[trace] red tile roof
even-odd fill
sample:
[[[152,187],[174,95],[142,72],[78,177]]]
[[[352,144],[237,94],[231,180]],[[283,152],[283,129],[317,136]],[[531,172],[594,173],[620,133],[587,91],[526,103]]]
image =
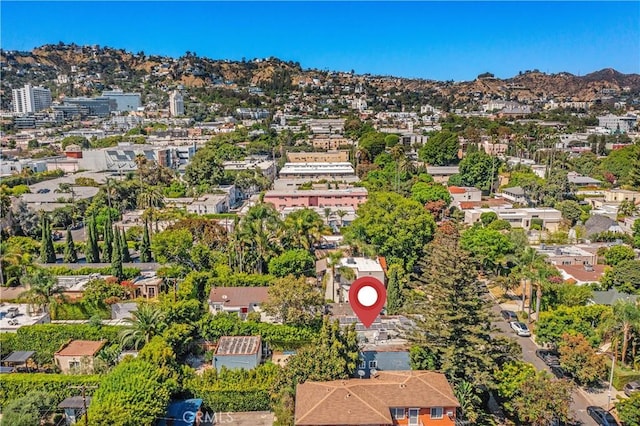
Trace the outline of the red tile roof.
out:
[[[605,265],[593,265],[593,271],[587,271],[583,265],[556,265],[556,268],[562,271],[579,282],[598,282],[604,273]]]
[[[393,425],[390,412],[390,407],[409,407],[416,408],[441,407],[460,407],[444,374],[428,371],[382,371],[375,378],[342,380],[327,382],[308,382],[298,385],[296,393],[295,422],[296,426],[317,425],[363,425],[370,424]]]
[[[106,344],[105,340],[101,341],[73,340],[56,353],[54,355],[63,356],[95,356],[102,348]]]
[[[448,189],[451,194],[464,194],[466,193],[466,189],[461,187],[453,186],[449,186]]]

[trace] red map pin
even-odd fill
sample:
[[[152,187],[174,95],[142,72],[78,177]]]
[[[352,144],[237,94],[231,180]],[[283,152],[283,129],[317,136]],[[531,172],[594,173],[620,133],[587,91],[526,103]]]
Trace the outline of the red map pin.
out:
[[[369,328],[376,318],[380,313],[386,302],[386,289],[383,283],[373,277],[362,277],[356,280],[351,284],[349,292],[349,302],[353,310],[365,327]]]

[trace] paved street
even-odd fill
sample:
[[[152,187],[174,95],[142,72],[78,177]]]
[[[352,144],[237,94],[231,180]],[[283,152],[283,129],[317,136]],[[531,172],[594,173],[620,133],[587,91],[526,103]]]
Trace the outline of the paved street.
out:
[[[500,310],[503,309],[498,303],[494,303],[492,309],[496,316],[494,324],[497,328],[505,334],[516,339],[522,348],[523,360],[532,364],[539,370],[545,370],[550,373],[549,367],[540,359],[536,356],[535,352],[538,347],[531,338],[523,337],[518,337],[508,324],[500,315]],[[598,424],[586,413],[586,408],[594,403],[588,401],[580,390],[576,390],[573,395],[573,402],[570,408],[574,414],[575,419],[579,424],[592,426]],[[510,309],[514,310],[518,309],[514,306]],[[603,404],[606,405],[606,399]]]

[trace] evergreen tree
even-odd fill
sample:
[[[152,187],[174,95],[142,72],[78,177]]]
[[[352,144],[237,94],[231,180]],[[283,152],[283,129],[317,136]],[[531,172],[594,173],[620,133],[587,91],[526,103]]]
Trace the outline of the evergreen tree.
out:
[[[51,228],[50,223],[46,214],[43,214],[41,223],[42,233],[40,253],[40,256],[42,263],[56,263],[56,256],[51,233]]]
[[[148,224],[145,220],[142,242],[140,248],[140,261],[143,263],[152,262],[151,248]]]
[[[635,157],[633,160],[629,175],[629,183],[637,189],[640,188],[640,147],[637,147]]]
[[[400,265],[394,265],[389,266],[388,274],[387,295],[387,313],[390,315],[397,315],[404,304],[403,283],[403,271]]]
[[[67,229],[66,236],[66,244],[64,254],[64,262],[69,263],[76,263],[78,259],[77,260],[77,255],[74,243],[70,229]]]
[[[94,214],[90,219],[87,224],[87,241],[85,249],[86,263],[96,263],[100,262],[99,255],[99,250],[97,238],[97,234],[96,219]]]
[[[113,245],[113,250],[111,254],[111,263],[112,275],[118,278],[120,282],[123,278],[122,252],[120,245],[120,238],[114,238]],[[115,236],[118,232],[116,228]]]
[[[126,234],[124,229],[123,227],[121,234],[120,233],[121,237],[120,243],[122,254],[122,259],[123,263],[128,263],[132,261],[127,243]]]
[[[448,221],[440,227],[433,242],[429,245],[428,254],[420,265],[422,274],[414,285],[424,292],[426,302],[420,318],[416,318],[416,328],[411,338],[416,346],[413,352],[434,360],[435,368],[445,373],[450,381],[457,382],[463,380],[471,382],[476,389],[484,385],[490,385],[493,379],[491,373],[499,363],[516,356],[515,348],[507,339],[492,338],[489,311],[484,301],[478,296],[477,269],[469,254],[460,248],[458,230]]]
[[[111,219],[108,213],[107,218],[104,226],[103,239],[103,263],[107,263],[111,262],[113,249],[114,232],[113,232]]]

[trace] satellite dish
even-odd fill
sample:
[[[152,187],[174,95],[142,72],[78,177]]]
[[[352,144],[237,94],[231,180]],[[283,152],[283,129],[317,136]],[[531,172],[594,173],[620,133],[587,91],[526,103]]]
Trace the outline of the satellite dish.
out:
[[[224,300],[227,300],[228,298],[228,296],[227,295],[223,295],[220,297]]]
[[[375,369],[370,369],[370,374],[371,376],[375,376],[377,374],[377,370]]]
[[[366,374],[364,370],[358,370],[357,372],[358,376],[362,378],[362,376],[363,378]]]

